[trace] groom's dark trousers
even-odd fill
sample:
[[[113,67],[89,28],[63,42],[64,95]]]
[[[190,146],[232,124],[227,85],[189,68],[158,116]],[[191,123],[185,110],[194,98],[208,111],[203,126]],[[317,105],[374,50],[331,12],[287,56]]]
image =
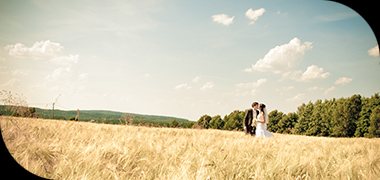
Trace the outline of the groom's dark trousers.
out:
[[[254,114],[252,109],[248,109],[246,112],[244,119],[244,126],[246,127],[245,130],[246,135],[251,134],[249,135],[254,135],[255,133],[255,128],[252,127],[252,122]]]

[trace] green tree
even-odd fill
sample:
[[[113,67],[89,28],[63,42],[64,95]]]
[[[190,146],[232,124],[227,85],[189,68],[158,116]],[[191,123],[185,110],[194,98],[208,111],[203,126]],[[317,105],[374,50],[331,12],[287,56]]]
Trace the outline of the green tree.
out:
[[[336,99],[328,100],[325,99],[324,103],[322,103],[322,106],[320,114],[321,118],[320,125],[320,134],[319,132],[318,136],[329,136],[330,134],[331,123],[332,119],[332,115],[334,111],[335,105],[334,106],[335,100]],[[317,111],[316,113],[318,113]]]
[[[222,120],[223,127],[220,129],[224,130],[228,130],[226,128],[226,123],[227,123],[229,119],[228,115],[225,115],[223,119]]]
[[[38,114],[37,112],[36,114],[36,109],[33,107],[24,107],[20,113],[19,115],[22,117],[35,117],[33,118],[39,117]]]
[[[322,104],[322,100],[317,100],[314,104],[314,106],[312,114],[310,118],[310,121],[308,125],[308,129],[306,131],[306,135],[309,135],[316,136],[321,134],[322,124],[322,117],[321,113],[323,108]]]
[[[197,123],[192,121],[190,122],[185,123],[182,127],[185,128],[192,128],[194,125],[195,124]]]
[[[245,113],[244,111],[234,110],[236,111],[231,112],[224,121],[225,121],[224,129],[227,130],[243,130],[243,120]]]
[[[336,104],[336,108],[334,111],[333,116],[332,129],[331,136],[336,137],[343,137],[348,135],[345,132],[344,128],[348,125],[343,123],[347,122],[346,121],[345,112],[345,99],[343,98],[339,98],[341,99],[338,99]]]
[[[222,119],[220,115],[215,115],[217,116],[212,117],[210,123],[210,128],[217,129],[223,129],[224,125],[224,121]]]
[[[290,113],[288,114],[283,116],[279,122],[278,123],[279,130],[277,132],[281,133],[292,134],[294,133],[294,127],[298,120],[298,116],[297,113]]]
[[[311,116],[313,112],[314,106],[312,102],[310,101],[307,105],[303,103],[302,105],[297,108],[297,113],[299,116],[298,120],[295,126],[295,134],[306,134],[306,133],[309,128],[309,124],[311,120]]]
[[[362,98],[362,109],[359,115],[359,119],[356,123],[356,126],[355,137],[363,137],[366,135],[365,134],[369,133],[370,119],[371,114],[373,110],[374,109],[379,106],[380,106],[380,97],[378,92],[369,98]]]
[[[197,125],[201,128],[209,129],[207,128],[209,128],[209,124],[211,120],[211,116],[207,115],[203,115],[203,117],[202,115],[198,121],[197,120]]]
[[[269,131],[274,132],[282,132],[284,131],[283,127],[279,127],[278,123],[279,123],[282,118],[283,118],[284,114],[283,112],[279,112],[276,108],[276,110],[270,112],[268,115],[269,120],[268,123],[267,127]]]
[[[379,130],[380,124],[380,105],[373,110],[373,111],[370,117],[370,121],[369,132],[367,135],[367,137],[380,137],[380,128]]]
[[[337,106],[334,113],[333,124],[333,131],[331,135],[337,137],[351,137],[355,134],[356,126],[356,122],[358,121],[360,112],[361,110],[361,96],[359,95],[354,95],[347,99],[341,98],[337,104]]]
[[[354,136],[357,137],[362,137],[369,132],[368,129],[370,125],[370,116],[372,112],[372,108],[373,108],[369,98],[362,98],[362,102],[363,104],[362,109],[359,116],[360,116],[357,122],[356,123],[356,128]]]
[[[170,127],[175,127],[173,128],[178,127],[179,127],[179,124],[177,120],[175,119],[171,122]]]

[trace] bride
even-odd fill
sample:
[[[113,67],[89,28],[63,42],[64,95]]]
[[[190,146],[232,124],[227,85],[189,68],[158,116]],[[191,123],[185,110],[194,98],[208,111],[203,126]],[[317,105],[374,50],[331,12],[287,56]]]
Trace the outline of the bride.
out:
[[[256,132],[256,137],[273,137],[274,135],[270,132],[267,129],[267,125],[269,118],[268,119],[268,114],[266,108],[267,107],[263,104],[260,104],[259,106],[260,112],[258,116],[257,117],[258,120],[257,121],[256,129],[255,134]]]

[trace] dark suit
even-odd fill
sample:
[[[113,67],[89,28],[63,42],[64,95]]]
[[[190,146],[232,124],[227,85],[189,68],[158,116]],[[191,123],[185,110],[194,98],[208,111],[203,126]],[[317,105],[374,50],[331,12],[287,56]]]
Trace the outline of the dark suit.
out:
[[[255,133],[256,128],[256,124],[252,124],[252,120],[255,118],[257,118],[257,114],[258,114],[257,110],[255,111],[252,109],[248,109],[246,112],[244,119],[244,126],[246,127],[245,132],[247,134],[249,134],[254,135]]]

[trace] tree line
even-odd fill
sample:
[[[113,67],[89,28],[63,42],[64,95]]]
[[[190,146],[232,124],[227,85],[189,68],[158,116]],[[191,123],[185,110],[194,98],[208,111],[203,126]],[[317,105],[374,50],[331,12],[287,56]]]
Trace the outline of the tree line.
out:
[[[372,97],[363,97],[357,94],[347,98],[318,100],[313,103],[310,101],[306,104],[304,103],[297,108],[297,111],[286,114],[278,110],[274,110],[269,113],[269,117],[268,130],[272,132],[290,134],[294,134],[314,136],[337,137],[380,137],[380,98],[379,93],[375,93]],[[206,114],[200,117],[198,121],[194,122],[181,119],[175,119],[170,123],[169,117],[156,117],[152,118],[149,116],[145,117],[125,117],[115,112],[103,112],[95,113],[97,118],[105,116],[113,116],[108,118],[104,118],[95,122],[118,124],[138,124],[148,126],[193,128],[210,129],[233,130],[242,131],[244,118],[246,111],[235,110],[222,118],[219,114],[212,117]],[[2,90],[0,93],[1,100],[7,105],[0,106],[0,115],[6,115],[38,118],[42,114],[37,112],[39,108],[28,107],[25,98],[21,95],[13,94],[9,91]],[[86,121],[95,121],[88,118]]]
[[[294,134],[314,136],[337,137],[380,137],[380,99],[379,92],[370,97],[363,97],[357,94],[347,98],[332,99],[328,100],[318,100],[314,103],[310,102],[306,104],[304,103],[297,108],[297,111],[286,114],[277,110],[270,111],[269,116],[268,130],[272,132],[288,134]],[[245,115],[245,111],[236,110],[222,118],[220,115],[213,116],[205,115],[201,116],[197,122],[188,122],[181,127],[190,128],[219,129],[224,130],[232,130],[243,131],[243,120]]]

